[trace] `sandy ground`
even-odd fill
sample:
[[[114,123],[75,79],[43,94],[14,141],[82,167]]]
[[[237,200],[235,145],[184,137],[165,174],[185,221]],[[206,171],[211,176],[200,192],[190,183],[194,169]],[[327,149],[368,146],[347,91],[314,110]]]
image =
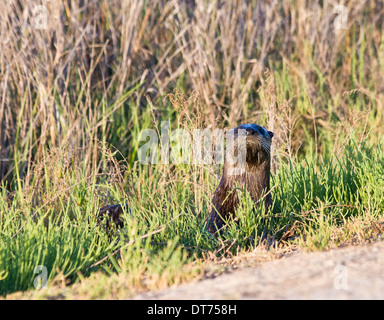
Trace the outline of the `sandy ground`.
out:
[[[133,299],[384,299],[384,240],[377,243],[355,247],[340,248],[324,252],[300,253],[277,260],[261,263],[212,278],[159,291],[153,291],[134,296]]]

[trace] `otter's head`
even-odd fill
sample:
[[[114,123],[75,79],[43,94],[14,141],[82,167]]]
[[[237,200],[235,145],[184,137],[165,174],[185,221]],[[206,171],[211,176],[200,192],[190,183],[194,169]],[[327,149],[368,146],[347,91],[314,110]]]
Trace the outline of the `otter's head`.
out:
[[[265,162],[269,163],[270,159],[270,150],[273,134],[273,133],[260,126],[256,124],[242,124],[228,133],[233,136],[234,146],[234,150],[235,154],[239,155],[241,151],[246,152],[246,161],[247,165],[259,165]]]

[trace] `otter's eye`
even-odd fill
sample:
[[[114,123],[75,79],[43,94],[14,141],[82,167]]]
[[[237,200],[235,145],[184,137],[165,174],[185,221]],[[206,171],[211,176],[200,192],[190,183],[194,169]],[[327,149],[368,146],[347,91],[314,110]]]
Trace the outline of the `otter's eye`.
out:
[[[256,134],[257,132],[253,130],[247,130],[246,133],[247,136]]]

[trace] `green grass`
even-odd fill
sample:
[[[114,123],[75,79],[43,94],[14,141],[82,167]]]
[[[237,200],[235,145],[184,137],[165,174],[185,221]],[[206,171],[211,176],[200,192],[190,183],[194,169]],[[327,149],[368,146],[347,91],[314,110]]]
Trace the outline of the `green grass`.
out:
[[[332,235],[337,228],[342,228],[352,219],[363,217],[377,222],[384,218],[384,152],[381,144],[375,147],[350,143],[338,158],[308,159],[292,162],[281,162],[279,170],[272,177],[272,210],[266,214],[262,206],[255,208],[248,194],[238,190],[242,199],[236,221],[228,224],[221,236],[215,238],[204,230],[204,220],[210,207],[210,193],[203,197],[203,212],[196,212],[194,188],[184,182],[190,174],[186,169],[174,169],[171,183],[165,184],[158,175],[166,173],[157,171],[150,172],[148,166],[136,165],[133,184],[137,186],[133,197],[110,186],[94,179],[92,183],[76,183],[43,207],[27,211],[23,195],[19,192],[10,200],[4,187],[1,193],[0,235],[1,239],[0,256],[1,294],[5,295],[16,291],[33,289],[33,281],[39,273],[34,273],[35,266],[42,265],[46,267],[49,281],[61,274],[72,283],[99,271],[111,276],[115,274],[124,274],[131,280],[127,287],[152,288],[178,283],[198,274],[198,267],[187,272],[181,270],[191,263],[196,262],[209,252],[216,253],[218,258],[252,249],[259,244],[267,234],[279,240],[287,230],[294,226],[295,243],[309,250],[322,250],[335,245]],[[116,202],[130,203],[131,211],[124,214],[125,227],[111,235],[101,226],[96,225],[95,213],[102,203],[101,189],[108,190]],[[211,184],[207,187],[213,192],[217,180],[211,177]],[[347,242],[347,237],[340,237],[336,245]],[[54,188],[53,182],[48,182],[47,188]],[[75,174],[68,169],[67,175]],[[145,177],[146,183],[139,183]]]

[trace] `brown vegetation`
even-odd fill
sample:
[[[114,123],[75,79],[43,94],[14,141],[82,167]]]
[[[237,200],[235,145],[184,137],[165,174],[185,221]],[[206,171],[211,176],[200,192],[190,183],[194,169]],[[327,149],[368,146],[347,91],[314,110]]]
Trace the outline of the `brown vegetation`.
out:
[[[328,1],[269,1],[139,0],[57,1],[11,0],[0,3],[1,22],[0,35],[0,180],[11,180],[27,173],[32,159],[43,159],[46,147],[67,145],[87,148],[83,160],[89,169],[100,160],[93,147],[98,138],[105,144],[113,138],[113,143],[127,154],[137,122],[148,107],[146,96],[156,103],[155,115],[161,117],[168,104],[166,94],[177,88],[189,94],[194,90],[204,107],[203,116],[211,126],[233,126],[246,122],[256,122],[266,126],[275,133],[276,148],[292,157],[303,145],[324,152],[323,139],[337,141],[332,151],[337,151],[352,128],[358,128],[363,135],[369,130],[362,123],[369,121],[374,131],[382,133],[383,109],[384,39],[381,31],[384,18],[384,10],[382,1],[347,1],[348,19],[347,29],[335,29],[335,20],[338,16],[333,3]],[[36,5],[44,5],[47,9],[47,25],[41,24],[40,15],[45,12],[36,10]],[[137,83],[142,86],[127,94]],[[116,121],[125,117],[125,123]],[[267,68],[272,71],[265,75]]]

